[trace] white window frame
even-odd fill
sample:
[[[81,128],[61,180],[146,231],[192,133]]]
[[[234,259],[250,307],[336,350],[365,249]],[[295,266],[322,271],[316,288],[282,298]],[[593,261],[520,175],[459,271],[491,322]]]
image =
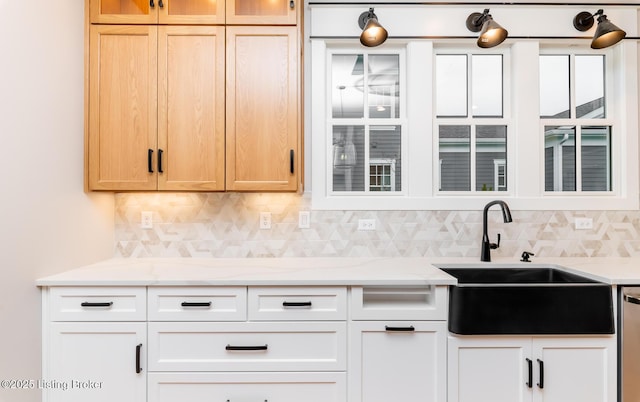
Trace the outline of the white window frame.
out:
[[[622,156],[620,151],[621,141],[616,134],[619,121],[616,117],[620,113],[610,106],[615,96],[613,89],[615,78],[606,72],[614,70],[612,51],[607,49],[601,50],[595,50],[571,47],[540,47],[540,55],[558,55],[569,56],[569,98],[570,118],[556,118],[540,117],[541,133],[541,142],[545,148],[544,127],[555,126],[573,127],[575,131],[574,147],[575,149],[576,191],[563,191],[562,175],[556,184],[554,180],[554,191],[543,191],[544,197],[556,197],[559,193],[566,197],[585,197],[585,196],[606,198],[619,193],[614,185],[618,186],[622,185],[620,178],[613,180],[612,171],[617,171],[621,169],[614,169],[614,165],[620,165],[619,160]],[[577,102],[576,98],[575,69],[575,57],[584,55],[595,55],[604,56],[604,78],[605,118],[594,118],[576,117]],[[582,190],[582,129],[587,126],[601,126],[610,128],[610,137],[608,157],[608,174],[610,191],[588,191]],[[553,174],[561,174],[561,170],[556,169],[561,165],[562,147],[558,147],[558,157],[554,159],[555,169]],[[543,175],[545,174],[543,162]]]
[[[327,210],[476,210],[495,198],[506,200],[512,210],[635,210],[640,209],[638,147],[638,94],[640,45],[632,40],[622,41],[607,50],[607,59],[613,67],[606,70],[606,88],[614,94],[608,97],[609,117],[616,121],[612,126],[612,191],[602,195],[587,191],[580,194],[544,193],[544,141],[539,113],[539,53],[554,46],[577,49],[582,53],[589,50],[587,39],[577,39],[572,26],[554,26],[542,28],[530,23],[531,14],[548,15],[548,8],[531,9],[527,12],[516,6],[492,6],[493,15],[497,15],[500,10],[512,12],[511,26],[525,25],[535,35],[546,38],[510,38],[498,47],[510,51],[510,62],[504,66],[510,69],[510,79],[504,84],[512,99],[503,106],[510,122],[507,126],[508,192],[491,192],[459,196],[439,193],[439,161],[434,145],[438,134],[434,131],[433,64],[434,48],[463,46],[473,48],[476,40],[469,38],[464,25],[437,26],[458,39],[446,39],[431,31],[437,21],[452,17],[451,13],[468,15],[475,7],[463,5],[448,6],[435,10],[420,5],[404,7],[391,4],[376,8],[376,12],[395,16],[385,20],[385,28],[391,32],[403,32],[403,39],[391,37],[381,46],[367,50],[359,45],[357,39],[359,31],[353,22],[362,11],[357,5],[311,5],[310,22],[305,55],[309,68],[305,68],[305,160],[310,167],[305,176],[305,191],[311,191],[312,209]],[[392,49],[401,48],[405,50],[406,64],[400,74],[406,85],[401,90],[404,97],[406,117],[403,128],[402,190],[401,194],[332,195],[330,191],[329,138],[327,86],[330,82],[329,50],[341,47],[350,53],[371,52],[389,53]],[[607,8],[607,14],[618,22],[625,18],[625,26],[634,30],[639,23],[635,18],[627,18],[629,7]],[[563,5],[552,10],[553,15],[575,15],[578,7]],[[490,118],[483,118],[478,124],[494,124]],[[412,25],[408,21],[423,21]],[[595,125],[605,125],[599,120]]]

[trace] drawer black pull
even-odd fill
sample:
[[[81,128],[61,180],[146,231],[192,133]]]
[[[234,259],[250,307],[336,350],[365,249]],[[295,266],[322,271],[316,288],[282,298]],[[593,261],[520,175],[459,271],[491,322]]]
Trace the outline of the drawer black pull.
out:
[[[239,346],[228,345],[224,348],[229,351],[257,351],[266,350],[268,349],[268,345],[264,344],[266,345],[252,346]]]
[[[413,326],[403,327],[397,327],[385,326],[385,331],[394,332],[411,332],[415,331],[415,328]]]
[[[142,370],[141,365],[141,352],[142,344],[138,344],[136,347],[136,363],[135,369],[137,374],[141,373]]]
[[[82,302],[81,305],[83,307],[111,307],[113,304],[113,302]]]
[[[284,301],[282,304],[284,308],[291,307],[310,307],[312,306],[312,302],[311,301],[303,302],[290,302]]]
[[[210,302],[182,302],[181,305],[183,307],[210,307],[212,304],[212,302],[208,301]]]
[[[540,371],[539,383],[536,385],[541,389],[545,388],[544,387],[544,363],[542,360],[538,359],[537,360],[538,364],[539,362],[539,373]]]
[[[532,381],[533,377],[532,368],[532,360],[528,358],[526,358],[527,363],[528,367],[528,380],[526,384],[528,388],[532,388]]]

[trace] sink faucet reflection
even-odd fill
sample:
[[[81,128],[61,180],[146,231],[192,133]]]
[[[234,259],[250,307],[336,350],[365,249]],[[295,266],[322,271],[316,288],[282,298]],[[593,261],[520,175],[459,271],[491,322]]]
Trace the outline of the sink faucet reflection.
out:
[[[508,223],[512,222],[512,219],[509,207],[504,201],[498,200],[489,202],[484,208],[483,215],[483,232],[481,254],[481,261],[486,262],[491,262],[491,254],[490,250],[498,248],[500,244],[500,234],[497,235],[498,237],[497,243],[492,243],[489,241],[488,230],[488,219],[487,217],[489,208],[494,205],[499,205],[502,211],[504,222]]]

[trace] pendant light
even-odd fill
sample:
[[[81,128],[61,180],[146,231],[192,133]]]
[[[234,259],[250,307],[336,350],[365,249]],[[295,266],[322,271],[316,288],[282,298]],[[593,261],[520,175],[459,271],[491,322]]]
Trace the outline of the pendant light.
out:
[[[573,24],[576,29],[583,32],[588,30],[593,26],[595,17],[597,16],[598,25],[591,43],[591,48],[596,49],[602,49],[613,45],[619,42],[626,36],[626,32],[622,30],[608,20],[606,15],[603,14],[603,9],[599,9],[594,15],[588,12],[580,12],[574,17]]]
[[[374,8],[370,8],[369,11],[364,12],[359,16],[358,21],[359,27],[363,30],[360,37],[361,44],[368,47],[373,47],[378,46],[385,42],[388,36],[388,32],[379,24],[377,17],[374,13]]]
[[[477,43],[478,46],[482,48],[492,48],[502,43],[508,37],[508,31],[494,21],[492,17],[489,13],[489,9],[485,9],[482,13],[473,13],[469,15],[466,21],[466,25],[469,30],[473,32],[480,32]]]

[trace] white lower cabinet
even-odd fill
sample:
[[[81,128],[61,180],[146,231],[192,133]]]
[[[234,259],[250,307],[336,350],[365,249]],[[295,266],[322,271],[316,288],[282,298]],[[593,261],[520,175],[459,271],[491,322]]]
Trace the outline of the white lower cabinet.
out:
[[[572,337],[510,337],[470,336],[465,337],[449,336],[448,343],[448,402],[565,402],[569,401],[592,402],[615,402],[617,397],[616,384],[616,345],[614,336]]]
[[[446,346],[447,336],[446,315],[447,291],[445,286],[420,285],[408,286],[355,286],[351,288],[351,319],[349,323],[349,339],[348,402],[387,402],[391,401],[414,402],[441,402],[446,400]]]
[[[350,387],[349,392],[349,402],[387,402],[391,401],[416,402],[437,402],[444,401],[446,397],[446,321],[369,322],[371,321],[351,322],[350,343],[349,347],[351,364],[349,368]]]
[[[45,360],[45,375],[38,387],[43,389],[44,399],[49,402],[113,402],[146,402],[146,323],[134,322],[52,322],[49,327],[48,356]]]
[[[248,373],[149,373],[149,401],[160,402],[208,402],[213,401],[230,402],[346,402],[346,374],[342,372],[319,373],[315,372]]]

